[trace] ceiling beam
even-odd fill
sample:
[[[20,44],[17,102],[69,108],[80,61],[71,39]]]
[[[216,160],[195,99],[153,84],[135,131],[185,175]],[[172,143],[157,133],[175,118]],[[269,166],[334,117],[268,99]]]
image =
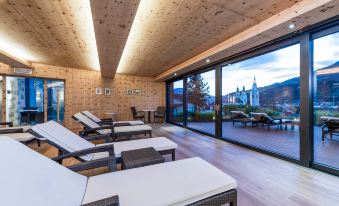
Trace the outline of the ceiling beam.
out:
[[[117,68],[125,46],[135,15],[137,11],[140,0],[119,1],[105,0],[91,0],[90,2],[97,47],[100,65],[101,73],[103,77],[114,78]]]
[[[0,50],[0,62],[1,62],[8,65],[12,67],[28,68],[32,68],[31,65],[32,67],[31,63],[27,61],[16,57],[4,51]]]
[[[240,52],[239,48],[235,49],[237,45],[241,45],[240,49],[245,50],[248,45],[253,47],[255,43],[251,45],[242,43],[247,42],[254,42],[258,43],[258,45],[270,40],[273,38],[277,38],[271,33],[280,33],[271,31],[273,30],[284,28],[287,33],[292,31],[287,29],[288,24],[297,21],[296,18],[308,13],[318,8],[324,7],[327,4],[334,3],[338,0],[303,0],[302,2],[298,3],[291,7],[271,17],[248,29],[234,36],[211,48],[187,60],[180,64],[168,69],[168,70],[155,77],[157,81],[158,80],[163,80],[167,79],[172,78],[174,73],[177,73],[177,75],[187,72],[200,67],[206,64],[206,59],[209,58],[211,62],[219,60],[226,57],[225,54],[234,54],[235,51]],[[300,25],[297,22],[298,29],[300,29],[299,26],[307,26],[310,21],[309,19],[308,21],[300,22]],[[314,18],[315,21],[321,21],[322,19],[318,18]],[[228,52],[231,48],[234,52]],[[325,19],[327,15],[323,15]],[[255,41],[251,40],[255,39]],[[338,7],[334,8],[337,9]]]

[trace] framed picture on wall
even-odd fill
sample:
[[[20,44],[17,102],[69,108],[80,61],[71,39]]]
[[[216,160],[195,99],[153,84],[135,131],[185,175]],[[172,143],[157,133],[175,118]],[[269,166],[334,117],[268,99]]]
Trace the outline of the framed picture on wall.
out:
[[[96,89],[96,95],[101,95],[102,93],[102,88],[98,87]]]
[[[134,95],[141,96],[142,94],[142,90],[140,89],[134,89],[134,93],[133,91]]]
[[[104,90],[104,94],[107,95],[111,95],[111,89],[109,88],[105,88]]]
[[[127,89],[127,95],[133,95],[133,90],[131,89]]]

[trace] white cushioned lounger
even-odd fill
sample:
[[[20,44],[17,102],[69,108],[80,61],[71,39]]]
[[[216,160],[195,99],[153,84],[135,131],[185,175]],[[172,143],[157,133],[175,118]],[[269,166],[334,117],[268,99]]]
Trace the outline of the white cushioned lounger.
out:
[[[0,160],[2,167],[0,178],[0,205],[12,206],[16,205],[41,206],[76,206],[110,197],[115,195],[119,196],[120,205],[125,206],[135,206],[186,205],[236,188],[237,184],[234,179],[200,158],[194,158],[159,164],[150,166],[104,174],[88,178],[72,171],[8,137],[4,137],[0,139]]]
[[[147,125],[135,125],[133,126],[124,126],[114,127],[114,132],[117,133],[138,132],[139,131],[151,131],[152,129],[153,128]],[[81,113],[77,113],[73,116],[76,118],[88,127],[91,128],[100,128],[101,126],[97,123],[92,120],[83,114]],[[110,134],[112,131],[109,129],[103,129],[101,130],[97,130],[98,133],[103,134]]]
[[[63,148],[69,152],[73,152],[89,148],[95,147],[96,145],[86,140],[54,121],[50,121],[45,123],[39,124],[32,127],[32,130],[55,144]],[[151,147],[160,152],[167,150],[174,150],[177,148],[177,144],[168,139],[164,137],[155,137],[153,138],[142,139],[136,140],[124,141],[111,143],[107,143],[104,145],[110,144],[114,145],[114,149],[116,157],[120,157],[122,151],[126,151],[144,148]],[[108,156],[108,153],[97,153],[94,155],[90,155],[82,156],[81,158],[87,161],[104,157]],[[100,146],[104,144],[99,144],[96,146]]]
[[[88,117],[97,123],[99,123],[103,121],[92,113],[88,111],[83,111],[82,113],[86,116]],[[115,121],[113,122],[117,124],[122,123],[129,123],[131,125],[140,125],[144,124],[144,122],[140,120],[135,120],[137,121]]]

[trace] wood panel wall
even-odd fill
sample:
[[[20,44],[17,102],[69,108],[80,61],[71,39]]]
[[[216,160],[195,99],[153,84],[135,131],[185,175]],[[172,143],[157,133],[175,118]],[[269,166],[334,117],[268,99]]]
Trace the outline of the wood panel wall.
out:
[[[136,106],[138,110],[145,109],[154,109],[158,106],[165,106],[165,83],[156,81],[153,78],[123,75],[116,75],[115,79],[107,78],[102,78],[100,72],[78,69],[38,64],[33,64],[33,74],[29,76],[36,77],[65,80],[65,119],[64,123],[66,127],[73,129],[80,128],[78,124],[70,117],[78,111],[88,110],[101,117],[105,117],[107,112],[117,112],[117,120],[127,120],[132,119],[130,108],[132,106]],[[13,68],[5,64],[0,63],[0,75],[15,75],[13,72]],[[111,95],[96,95],[95,92],[96,87],[107,88],[111,88]],[[127,89],[142,89],[142,95],[138,96],[132,95],[127,95]],[[5,94],[3,98],[2,116],[5,117]]]

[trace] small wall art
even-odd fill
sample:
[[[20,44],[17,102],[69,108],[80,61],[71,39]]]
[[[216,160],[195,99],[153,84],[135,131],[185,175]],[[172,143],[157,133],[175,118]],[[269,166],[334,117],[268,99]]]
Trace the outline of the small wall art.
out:
[[[111,89],[109,88],[105,88],[104,90],[104,94],[107,95],[111,95]]]
[[[96,95],[101,95],[102,93],[102,88],[98,87],[96,89]]]

